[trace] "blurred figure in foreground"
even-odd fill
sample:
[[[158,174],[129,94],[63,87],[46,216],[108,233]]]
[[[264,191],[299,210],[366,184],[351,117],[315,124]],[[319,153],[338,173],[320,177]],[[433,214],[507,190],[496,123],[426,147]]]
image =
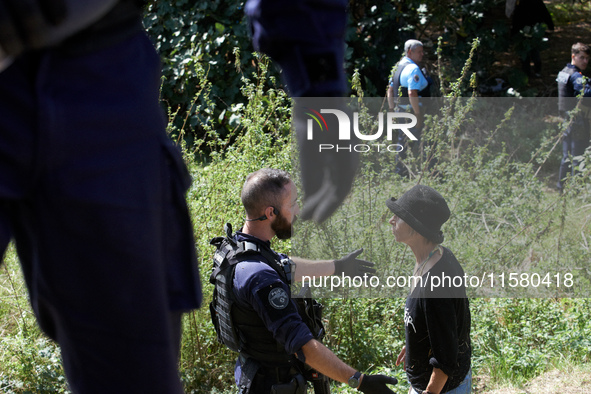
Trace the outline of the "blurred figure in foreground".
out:
[[[72,393],[136,393],[184,393],[177,367],[180,344],[182,313],[200,306],[201,292],[192,228],[184,195],[191,182],[180,153],[165,133],[166,121],[159,102],[160,61],[141,24],[141,1],[127,0],[0,0],[0,225],[0,251],[3,255],[10,238],[14,238],[37,321],[44,332],[60,345],[63,364]]]
[[[346,91],[346,79],[343,67],[345,46],[344,39],[347,17],[347,0],[247,0],[245,10],[251,24],[253,45],[255,49],[268,55],[278,63],[282,70],[282,75],[292,97],[296,98],[293,114],[293,122],[299,149],[300,169],[304,194],[304,204],[301,217],[305,219],[312,219],[320,223],[328,219],[341,204],[351,189],[358,165],[359,159],[357,152],[340,151],[318,152],[317,145],[306,139],[306,124],[304,114],[298,103],[297,97],[342,97]],[[335,133],[322,136],[324,143],[338,143]]]

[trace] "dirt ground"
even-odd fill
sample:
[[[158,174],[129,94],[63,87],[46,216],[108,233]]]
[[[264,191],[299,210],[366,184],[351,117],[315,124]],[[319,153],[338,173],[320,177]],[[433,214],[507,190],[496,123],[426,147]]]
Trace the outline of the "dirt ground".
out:
[[[558,96],[557,89],[556,76],[566,63],[570,63],[571,56],[570,51],[572,44],[576,42],[591,44],[591,20],[581,20],[579,21],[574,21],[564,24],[557,25],[553,33],[548,34],[549,42],[549,48],[541,52],[542,64],[542,78],[538,79],[534,79],[530,81],[530,86],[537,88],[539,96],[548,97]],[[588,68],[585,73],[587,76],[591,70]],[[545,1],[548,3],[559,2],[557,1]],[[587,5],[588,10],[591,5]]]
[[[591,44],[591,0],[562,0],[543,0],[552,14],[555,27],[554,31],[549,31],[545,34],[548,39],[548,48],[541,51],[542,68],[541,77],[531,77],[526,89],[531,89],[536,92],[534,96],[545,97],[558,97],[556,78],[558,73],[571,59],[571,46],[576,42]],[[498,54],[490,70],[489,78],[500,77],[506,78],[508,69],[521,69],[521,63],[518,55],[511,48],[506,52]],[[492,9],[494,18],[505,18],[503,7]],[[432,42],[436,41],[439,33],[431,32],[427,34]],[[584,74],[591,76],[591,66],[589,66]],[[507,27],[510,28],[510,20],[506,19]],[[531,92],[526,92],[529,97]]]
[[[477,384],[475,393],[498,394],[536,394],[540,393],[547,394],[560,394],[564,393],[577,394],[582,394],[591,392],[591,371],[588,367],[582,366],[567,368],[561,370],[555,369],[547,372],[539,376],[526,384],[522,387],[510,387],[490,388],[486,376],[475,378]]]
[[[560,12],[555,8],[556,14],[554,18],[555,26],[554,32],[548,32],[547,36],[548,40],[549,48],[541,52],[542,66],[542,74],[541,78],[532,78],[529,82],[529,86],[537,89],[538,93],[537,95],[543,97],[557,97],[557,89],[556,76],[566,63],[570,63],[571,56],[570,51],[572,44],[579,42],[591,44],[591,18],[588,17],[591,12],[591,2],[587,1],[583,6],[579,4],[573,8],[574,12],[567,14],[564,12]],[[572,2],[571,1],[555,0],[546,0],[545,2],[549,10],[552,10],[554,6]],[[507,57],[511,59],[512,66],[516,68],[520,67],[519,58],[514,54],[506,54]],[[591,70],[589,67],[584,74],[590,75]],[[567,18],[571,20],[563,20]]]

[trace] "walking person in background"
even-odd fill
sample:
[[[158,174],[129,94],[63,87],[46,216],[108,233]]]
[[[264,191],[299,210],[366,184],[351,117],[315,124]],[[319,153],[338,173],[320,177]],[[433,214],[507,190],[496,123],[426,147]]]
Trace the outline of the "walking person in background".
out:
[[[406,302],[404,318],[406,342],[396,361],[396,365],[403,363],[411,387],[410,394],[434,394],[445,393],[462,394],[471,392],[471,343],[470,338],[471,316],[465,287],[431,287],[430,279],[444,275],[451,277],[464,277],[464,271],[451,251],[440,244],[445,240],[440,227],[450,218],[450,211],[444,198],[436,191],[428,186],[416,185],[398,199],[392,198],[386,201],[386,205],[395,215],[389,220],[396,241],[407,244],[415,256],[413,276],[422,278],[411,290]]]
[[[417,125],[410,130],[420,142],[424,118],[424,106],[420,101],[420,97],[430,97],[430,90],[431,80],[420,67],[424,54],[423,45],[420,41],[412,39],[405,42],[404,49],[405,55],[402,60],[395,65],[395,70],[390,80],[387,94],[388,106],[391,111],[400,111],[411,112],[417,117]],[[397,156],[397,161],[395,169],[396,173],[402,176],[408,176],[408,169],[403,162],[407,155],[404,149]],[[398,132],[398,143],[406,149],[409,147],[405,133],[400,130]]]
[[[579,110],[575,111],[580,97],[591,97],[591,85],[586,77],[581,73],[587,68],[591,54],[591,47],[581,43],[574,43],[571,49],[571,61],[559,73],[557,77],[559,100],[558,98],[559,112],[560,116],[568,122],[568,126],[563,134],[563,154],[559,169],[557,188],[562,192],[566,178],[569,171],[573,176],[580,161],[580,157],[590,145],[590,128],[588,116],[590,108],[585,99],[579,106]]]

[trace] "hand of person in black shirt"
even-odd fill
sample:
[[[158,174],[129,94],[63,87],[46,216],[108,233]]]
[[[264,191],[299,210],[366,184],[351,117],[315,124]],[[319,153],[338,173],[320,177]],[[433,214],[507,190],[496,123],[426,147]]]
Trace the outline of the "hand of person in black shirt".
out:
[[[397,358],[395,365],[398,366],[401,362],[403,365],[403,370],[405,371],[406,369],[405,364],[406,346],[403,346]]]
[[[394,385],[398,382],[396,378],[383,375],[364,375],[359,386],[358,390],[366,394],[396,394],[389,388],[388,388],[387,384]]]
[[[357,259],[357,256],[363,252],[363,248],[353,251],[339,260],[335,260],[334,264],[335,266],[335,270],[334,275],[339,275],[344,274],[351,277],[358,276],[363,276],[367,274],[373,275],[376,271],[374,267],[375,263],[363,260]]]

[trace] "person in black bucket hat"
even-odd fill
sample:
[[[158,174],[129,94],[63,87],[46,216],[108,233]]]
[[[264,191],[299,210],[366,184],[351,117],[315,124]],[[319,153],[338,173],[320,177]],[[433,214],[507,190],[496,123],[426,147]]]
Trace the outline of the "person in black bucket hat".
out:
[[[436,244],[443,243],[444,237],[440,227],[450,218],[450,211],[444,198],[436,191],[428,186],[420,185],[416,185],[404,194],[400,199],[390,198],[386,203],[389,209],[398,217],[403,220],[416,231],[428,240]]]
[[[464,280],[464,271],[451,251],[441,245],[444,239],[442,225],[449,219],[451,214],[447,203],[442,195],[432,188],[424,185],[416,185],[397,199],[392,197],[386,201],[386,205],[394,214],[389,221],[396,240],[409,246],[416,259],[410,293],[406,302],[404,319],[406,338],[406,344],[402,349],[396,361],[396,366],[402,362],[411,386],[409,394],[425,393],[430,394],[446,393],[459,394],[470,393],[472,380],[471,365],[471,349],[470,332],[471,318]]]

